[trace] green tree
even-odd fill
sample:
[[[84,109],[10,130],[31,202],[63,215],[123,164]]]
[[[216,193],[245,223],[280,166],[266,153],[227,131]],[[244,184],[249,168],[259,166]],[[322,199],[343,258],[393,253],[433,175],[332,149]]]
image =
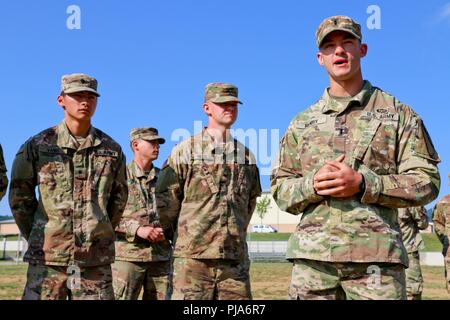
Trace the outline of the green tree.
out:
[[[262,196],[257,200],[256,207],[256,212],[258,216],[259,216],[261,220],[261,225],[263,220],[263,219],[267,212],[269,208],[270,204],[270,198],[267,196]]]

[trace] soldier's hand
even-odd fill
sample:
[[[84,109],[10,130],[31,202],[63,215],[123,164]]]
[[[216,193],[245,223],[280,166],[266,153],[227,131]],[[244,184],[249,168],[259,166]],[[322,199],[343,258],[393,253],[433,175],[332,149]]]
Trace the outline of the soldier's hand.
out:
[[[137,231],[137,235],[141,238],[152,242],[156,242],[161,241],[165,239],[164,236],[163,229],[158,227],[148,226],[141,226],[143,227],[139,227]]]
[[[318,193],[318,191],[317,184],[321,181],[316,178],[323,176],[323,174],[331,172],[335,172],[339,170],[333,166],[332,166],[327,163],[322,167],[322,168],[317,171],[313,179],[313,186],[316,193]],[[335,161],[342,162],[345,156],[344,155],[340,155]]]
[[[316,174],[314,178],[314,187],[318,195],[342,198],[350,197],[360,192],[360,185],[363,178],[361,174],[342,162],[344,157],[340,156],[337,160],[327,161],[326,165],[332,166],[335,170]]]
[[[159,227],[154,227],[149,236],[148,240],[152,242],[157,242],[162,241],[165,239],[163,229]]]

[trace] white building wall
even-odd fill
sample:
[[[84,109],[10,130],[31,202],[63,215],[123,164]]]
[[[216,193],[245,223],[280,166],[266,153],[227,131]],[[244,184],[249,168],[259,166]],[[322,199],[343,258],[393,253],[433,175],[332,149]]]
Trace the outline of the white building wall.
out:
[[[250,222],[249,230],[251,230],[251,227],[256,224],[267,224],[272,226],[280,232],[293,232],[300,219],[300,216],[293,215],[283,211],[281,211],[275,202],[270,192],[263,192],[262,197],[267,196],[270,200],[268,211],[262,220],[262,222],[256,211],[253,213],[252,218]]]

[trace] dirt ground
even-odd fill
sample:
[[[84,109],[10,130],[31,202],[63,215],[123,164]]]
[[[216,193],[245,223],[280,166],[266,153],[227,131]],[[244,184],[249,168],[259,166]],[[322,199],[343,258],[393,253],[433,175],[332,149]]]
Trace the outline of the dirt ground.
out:
[[[252,263],[251,272],[252,291],[254,299],[263,300],[282,300],[287,299],[287,292],[291,276],[291,263]],[[26,272],[27,264],[11,265],[0,264],[0,300],[11,300],[20,299],[26,280]],[[441,267],[423,267],[424,281],[424,286],[423,299],[430,300],[450,300],[450,296],[445,289],[444,274],[444,269]]]

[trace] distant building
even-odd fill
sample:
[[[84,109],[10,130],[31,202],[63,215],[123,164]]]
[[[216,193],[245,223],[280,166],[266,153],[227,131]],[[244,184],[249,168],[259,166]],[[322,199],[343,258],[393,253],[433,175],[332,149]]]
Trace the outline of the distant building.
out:
[[[4,236],[19,235],[20,233],[19,229],[14,219],[9,219],[11,220],[6,220],[0,221],[0,236]]]
[[[262,193],[261,197],[258,200],[262,197],[266,196],[270,199],[270,203],[266,214],[262,220],[262,222],[256,211],[254,212],[249,225],[248,232],[251,232],[252,226],[258,224],[263,224],[270,225],[276,229],[280,232],[285,233],[290,233],[294,232],[296,227],[299,222],[300,216],[293,215],[284,211],[280,210],[270,193],[266,191]]]

